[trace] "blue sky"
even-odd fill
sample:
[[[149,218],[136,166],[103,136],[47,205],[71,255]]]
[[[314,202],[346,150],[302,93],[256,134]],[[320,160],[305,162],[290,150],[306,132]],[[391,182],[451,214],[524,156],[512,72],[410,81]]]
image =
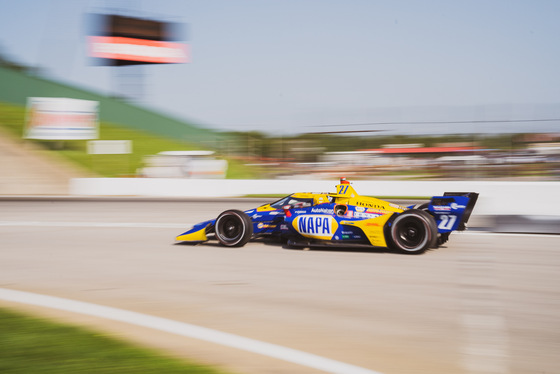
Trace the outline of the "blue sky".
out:
[[[0,48],[14,59],[26,64],[42,67],[49,77],[103,93],[115,91],[115,68],[88,65],[83,21],[85,12],[106,11],[109,7],[129,10],[135,15],[188,23],[188,41],[192,50],[192,63],[142,67],[146,92],[144,102],[147,106],[214,128],[245,131],[258,129],[268,132],[312,132],[326,130],[382,129],[387,126],[340,126],[385,122],[430,121],[509,120],[532,118],[560,118],[560,1],[473,1],[249,0],[115,0],[17,0],[0,0]],[[505,130],[513,124],[492,124],[494,131]],[[559,123],[546,123],[549,129],[560,131]],[[544,126],[544,123],[527,123],[514,126]],[[467,125],[454,125],[453,131],[463,131]],[[403,131],[417,131],[419,126],[407,126]],[[442,125],[431,129],[443,132]]]

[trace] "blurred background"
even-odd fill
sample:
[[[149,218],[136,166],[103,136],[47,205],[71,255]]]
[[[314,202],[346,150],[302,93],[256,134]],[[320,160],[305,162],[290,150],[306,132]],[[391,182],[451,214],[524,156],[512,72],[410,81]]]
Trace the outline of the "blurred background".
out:
[[[475,179],[510,180],[556,180],[560,179],[560,78],[556,71],[560,57],[558,16],[560,5],[553,2],[459,2],[431,1],[427,3],[353,1],[349,2],[297,1],[263,3],[258,1],[64,1],[0,1],[0,128],[4,151],[3,179],[17,177],[28,165],[48,161],[52,175],[131,177],[232,178],[335,178],[343,174],[354,179],[421,180]],[[43,98],[62,98],[90,104],[86,120],[77,116],[84,108],[51,103]],[[31,149],[41,153],[42,161],[29,162]]]
[[[560,325],[558,234],[560,229],[558,184],[560,173],[560,1],[520,1],[232,0],[0,0],[0,284],[12,288],[106,305],[197,324],[390,373],[558,373],[559,369]],[[444,191],[480,191],[469,233],[454,235],[449,245],[422,256],[399,256],[381,251],[288,251],[258,241],[236,251],[211,245],[189,247],[171,244],[175,236],[200,220],[214,218],[224,209],[251,209],[270,200],[270,193],[287,193],[333,182],[341,176],[355,182],[360,194],[402,198],[407,206]],[[265,364],[236,352],[207,354],[199,341],[162,344],[186,354],[248,374],[305,372]],[[0,373],[11,360],[33,363],[28,349],[12,345],[26,335],[48,363],[74,362],[56,359],[41,347],[72,340],[55,337],[39,341],[26,326],[23,333],[0,341]],[[248,195],[246,185],[261,185],[266,198],[253,191],[248,199],[219,200],[214,197]],[[154,196],[176,199],[127,199],[141,194],[140,184]],[[14,324],[0,311],[0,335]],[[88,184],[82,193],[72,193],[71,186],[75,180]],[[151,331],[143,339],[150,345],[160,342]],[[67,372],[95,372],[87,361],[84,366]],[[122,372],[97,357],[104,370]],[[39,367],[10,372],[36,372],[45,368]],[[145,369],[149,372],[173,372],[166,369]]]

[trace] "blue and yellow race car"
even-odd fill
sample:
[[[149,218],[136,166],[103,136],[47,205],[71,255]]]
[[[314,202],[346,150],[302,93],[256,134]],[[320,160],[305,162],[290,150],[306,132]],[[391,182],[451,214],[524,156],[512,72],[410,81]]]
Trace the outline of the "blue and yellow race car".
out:
[[[176,237],[179,242],[199,243],[215,239],[225,246],[238,247],[245,245],[251,239],[265,236],[278,239],[285,242],[291,247],[333,246],[343,248],[382,247],[409,254],[420,254],[431,248],[435,248],[447,241],[451,232],[464,230],[478,198],[478,193],[446,193],[442,196],[434,196],[429,203],[416,206],[405,207],[372,197],[359,195],[348,181],[342,178],[334,193],[294,193],[274,202],[247,211],[233,210],[226,210],[215,219],[196,224],[192,228]]]

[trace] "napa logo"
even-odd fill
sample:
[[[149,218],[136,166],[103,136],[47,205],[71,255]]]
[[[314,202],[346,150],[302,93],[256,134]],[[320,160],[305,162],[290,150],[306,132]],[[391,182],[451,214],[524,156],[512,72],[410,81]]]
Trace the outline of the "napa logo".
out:
[[[338,228],[338,222],[330,215],[302,215],[297,217],[293,222],[294,229],[304,236],[319,239],[330,240]]]

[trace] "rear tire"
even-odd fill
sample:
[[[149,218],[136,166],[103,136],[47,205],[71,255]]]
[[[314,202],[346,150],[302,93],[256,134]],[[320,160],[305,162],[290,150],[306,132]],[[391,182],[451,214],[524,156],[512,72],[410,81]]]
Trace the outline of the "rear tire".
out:
[[[449,233],[441,234],[438,231],[437,238],[437,239],[434,244],[431,248],[437,248],[441,245],[448,241]],[[429,214],[433,217],[433,216],[429,211],[429,203],[424,203],[422,204],[418,204],[414,206],[414,209],[417,209],[425,212]],[[436,223],[436,228],[437,226],[437,221]],[[435,221],[435,216],[434,219]]]
[[[251,218],[244,212],[237,210],[228,210],[219,215],[215,223],[215,233],[216,237],[221,244],[228,247],[239,247],[243,246],[251,239],[253,232],[253,226]]]
[[[424,211],[415,209],[411,209],[397,215],[390,228],[390,246],[394,249],[402,253],[411,254],[420,254],[424,252],[429,248],[436,246],[437,236],[438,231],[435,220],[430,214]]]

